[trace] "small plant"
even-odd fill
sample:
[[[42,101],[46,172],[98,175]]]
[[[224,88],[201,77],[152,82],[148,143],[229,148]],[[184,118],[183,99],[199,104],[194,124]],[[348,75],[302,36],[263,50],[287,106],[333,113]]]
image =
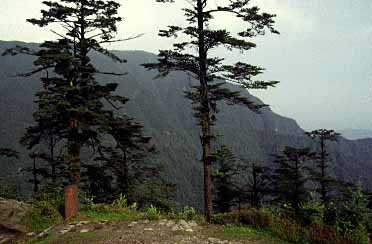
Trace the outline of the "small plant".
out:
[[[128,207],[128,203],[127,199],[124,194],[120,193],[118,199],[114,201],[113,205],[119,209],[122,210],[122,209],[126,209]]]
[[[18,200],[20,199],[20,195],[18,189],[16,185],[6,184],[0,184],[0,197],[7,199],[13,199]]]
[[[133,211],[137,211],[138,207],[138,206],[136,202],[132,203],[129,207],[129,210]]]
[[[146,213],[146,218],[150,219],[151,220],[157,220],[161,218],[160,213],[157,209],[157,208],[152,205],[151,204],[149,208],[147,208]]]
[[[224,213],[220,213],[216,214],[213,214],[211,220],[212,223],[214,224],[221,225],[225,224],[225,220],[226,214]]]
[[[89,196],[84,192],[80,191],[78,196],[80,204],[81,211],[82,210],[91,210],[93,209],[95,204],[94,203],[94,198],[93,196]]]
[[[301,205],[300,213],[302,221],[305,225],[315,224],[316,225],[322,225],[323,223],[325,208],[321,201],[317,199],[315,193],[312,192],[310,195],[311,196],[311,200],[306,202],[302,204]]]
[[[185,206],[181,212],[179,214],[178,218],[180,219],[191,220],[195,220],[197,216],[196,212],[194,208],[190,206]]]

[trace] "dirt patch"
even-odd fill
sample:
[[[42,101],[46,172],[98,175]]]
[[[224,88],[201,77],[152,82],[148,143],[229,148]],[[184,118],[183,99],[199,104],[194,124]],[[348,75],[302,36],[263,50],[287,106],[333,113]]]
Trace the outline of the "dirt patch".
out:
[[[49,230],[46,235],[40,236],[44,232],[36,233],[31,243],[66,244],[87,244],[85,243],[93,244],[97,243],[102,244],[164,244],[253,244],[264,244],[268,242],[253,240],[239,240],[218,238],[213,233],[223,232],[223,226],[204,226],[192,221],[157,220],[159,221],[139,220],[141,221],[127,221],[117,222],[101,221],[97,222],[83,221],[78,222],[67,225],[56,226]]]

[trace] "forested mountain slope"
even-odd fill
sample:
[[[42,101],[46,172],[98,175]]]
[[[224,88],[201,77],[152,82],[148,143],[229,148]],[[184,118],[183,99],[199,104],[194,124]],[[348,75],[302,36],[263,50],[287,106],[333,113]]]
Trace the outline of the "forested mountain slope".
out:
[[[114,81],[120,83],[119,93],[131,98],[123,111],[144,124],[146,133],[152,136],[159,152],[158,159],[164,162],[170,180],[178,185],[176,197],[180,202],[201,206],[202,196],[201,168],[199,138],[198,129],[192,115],[192,111],[190,101],[183,97],[183,91],[189,89],[193,82],[184,73],[174,73],[168,77],[154,80],[155,73],[144,69],[140,64],[156,60],[155,54],[138,51],[122,51],[118,53],[129,61],[125,64],[113,63],[106,58],[99,55],[92,57],[98,69],[111,72],[128,72],[128,75],[121,77],[102,76],[98,78],[105,82]],[[217,130],[224,136],[219,139],[220,143],[231,146],[238,156],[251,160],[271,160],[270,154],[279,152],[285,145],[314,147],[311,141],[305,137],[304,132],[293,119],[286,118],[272,112],[269,108],[265,108],[262,114],[256,114],[243,107],[223,105],[218,115]],[[25,127],[32,124],[33,98],[34,94],[40,87],[40,82],[37,76],[30,78],[14,77],[15,74],[29,71],[32,67],[32,58],[24,56],[7,57],[0,57],[0,146],[12,147],[22,150],[18,143]],[[331,154],[334,161],[333,171],[335,175],[354,181],[361,179],[366,186],[372,188],[372,157],[372,139],[367,139],[351,141],[343,138],[331,145]],[[0,175],[7,175],[28,163],[24,149],[23,155],[19,161],[3,161],[0,165]],[[6,49],[19,44],[37,48],[37,44],[30,44],[0,41],[0,54]],[[257,99],[246,92],[246,96]]]

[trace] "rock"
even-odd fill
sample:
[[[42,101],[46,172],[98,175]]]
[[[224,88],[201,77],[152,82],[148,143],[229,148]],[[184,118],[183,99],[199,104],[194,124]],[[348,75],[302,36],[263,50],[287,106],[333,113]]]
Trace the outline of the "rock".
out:
[[[62,235],[63,235],[69,232],[71,230],[67,229],[63,229],[58,232]]]
[[[133,227],[139,222],[134,221],[129,224],[128,223],[128,227]]]
[[[144,225],[145,224],[148,224],[150,221],[146,219],[147,220],[143,220]]]
[[[42,238],[48,235],[48,233],[42,232],[38,234],[37,237]]]
[[[14,200],[10,200],[2,198],[0,198],[0,229],[3,228],[7,230],[25,233],[27,232],[27,228],[24,223],[25,222],[24,220],[26,216],[31,210],[32,209],[31,205],[21,202]]]
[[[97,230],[103,229],[104,225],[100,223],[98,223],[94,225],[94,229]]]
[[[176,231],[180,231],[184,230],[181,226],[177,225],[174,225],[171,230],[174,232]]]
[[[190,227],[195,227],[199,225],[195,222],[197,221],[191,220],[193,221],[189,221],[188,223]]]
[[[60,235],[61,233],[62,235],[67,233],[71,231],[75,228],[75,225],[70,225],[72,224],[68,225],[63,229],[59,231]]]
[[[29,236],[35,236],[37,234],[34,232],[30,232],[25,235]]]
[[[153,228],[144,228],[144,231],[153,231]]]
[[[190,228],[186,229],[185,231],[190,233],[194,232],[194,230]]]
[[[220,244],[221,242],[221,240],[216,238],[208,238],[208,243],[215,244]]]
[[[167,221],[166,219],[161,219],[163,220],[159,220],[159,225],[163,225],[161,226],[166,225]]]
[[[46,229],[37,235],[37,237],[41,238],[46,236],[49,235],[50,231],[51,231],[52,227],[50,227]]]
[[[180,220],[179,222],[179,226],[180,225],[185,228],[189,228],[190,227],[186,221],[184,220]]]
[[[87,229],[84,229],[80,230],[80,233],[88,233],[90,231]]]
[[[169,220],[166,225],[167,227],[171,227],[171,226],[175,225],[175,222],[171,220]]]
[[[78,227],[89,224],[91,222],[89,221],[81,221],[77,223],[74,225]]]

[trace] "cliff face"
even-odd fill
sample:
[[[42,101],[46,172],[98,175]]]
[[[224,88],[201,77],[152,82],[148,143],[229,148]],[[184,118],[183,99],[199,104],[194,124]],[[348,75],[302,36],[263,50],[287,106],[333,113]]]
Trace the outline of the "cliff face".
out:
[[[113,72],[128,72],[128,75],[121,77],[99,76],[98,79],[104,82],[114,81],[120,84],[117,92],[131,98],[123,111],[144,124],[146,133],[153,137],[159,153],[157,159],[162,161],[167,167],[169,179],[178,185],[177,200],[187,204],[196,204],[200,206],[202,201],[201,166],[201,155],[199,143],[199,132],[192,114],[190,101],[183,97],[183,92],[188,89],[193,82],[184,73],[174,73],[165,78],[154,80],[155,72],[145,70],[139,64],[155,61],[156,55],[139,51],[118,51],[117,54],[126,58],[129,62],[125,64],[113,63],[105,57],[94,55],[93,59],[98,69]],[[220,142],[231,146],[236,153],[241,157],[253,160],[271,160],[270,155],[278,152],[286,145],[316,147],[311,141],[304,136],[304,132],[293,119],[286,118],[272,112],[269,108],[265,108],[261,114],[256,114],[243,107],[226,105],[221,103],[216,130],[223,135]],[[32,68],[32,58],[23,56],[8,57],[0,57],[0,146],[12,146],[16,148],[20,148],[17,143],[26,126],[32,124],[33,98],[34,94],[40,87],[40,82],[37,76],[30,78],[13,77],[17,73],[24,72]],[[361,179],[366,186],[372,187],[372,180],[369,176],[372,172],[372,139],[350,141],[342,138],[337,142],[330,144],[331,155],[334,160],[333,174],[353,181]],[[17,167],[21,167],[27,164],[26,158],[21,162],[4,161],[0,166],[0,175],[13,171]],[[16,42],[0,42],[0,54],[6,48],[16,46]],[[254,100],[259,100],[246,92],[244,94]],[[27,46],[38,47],[34,44],[22,44]]]

